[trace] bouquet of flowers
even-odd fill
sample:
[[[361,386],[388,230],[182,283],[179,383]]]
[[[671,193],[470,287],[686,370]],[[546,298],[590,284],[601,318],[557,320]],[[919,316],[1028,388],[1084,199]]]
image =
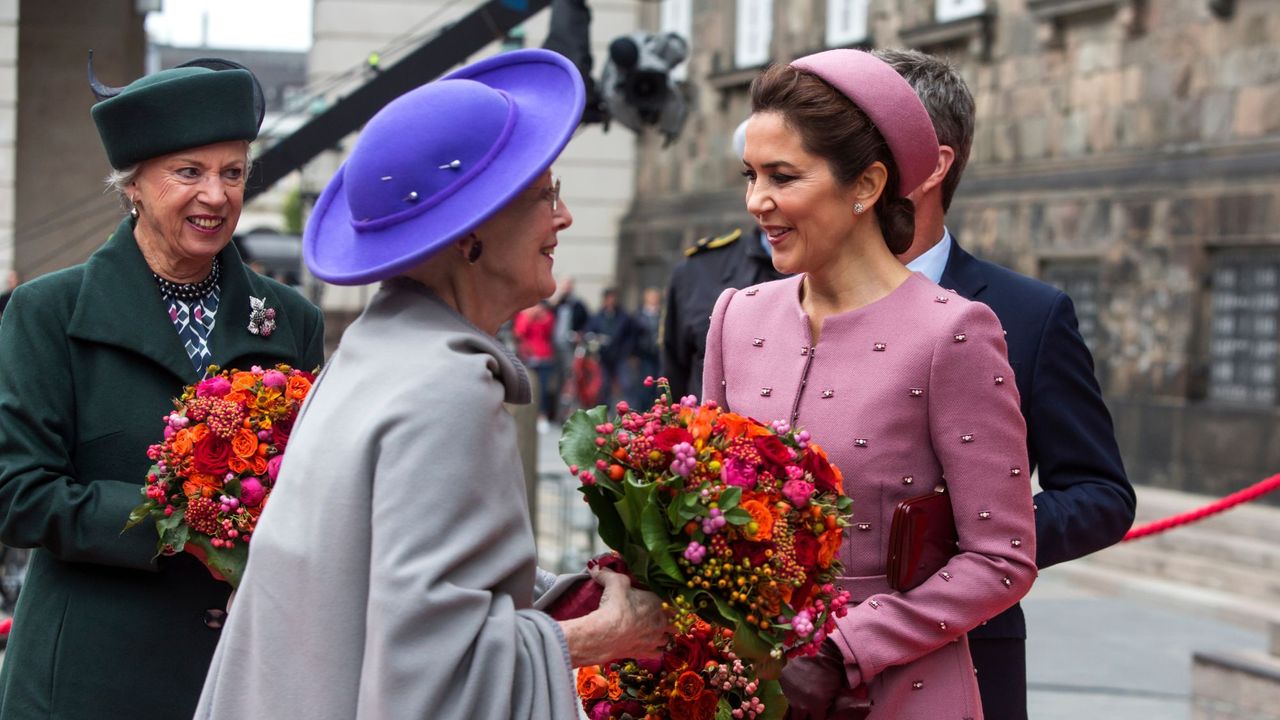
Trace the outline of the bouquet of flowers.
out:
[[[158,554],[174,554],[185,550],[199,557],[215,575],[238,587],[248,555],[248,546],[277,475],[297,414],[316,376],[281,364],[268,370],[254,365],[249,371],[223,370],[211,365],[207,379],[186,388],[164,421],[163,441],[148,447],[148,456],[153,462],[141,491],[146,500],[131,511],[126,530],[151,518],[158,532]]]
[[[844,611],[850,595],[833,584],[841,569],[836,558],[852,501],[842,493],[842,475],[805,431],[794,432],[784,421],[767,425],[689,396],[674,405],[664,392],[650,409],[639,413],[620,402],[612,418],[604,406],[576,413],[567,421],[559,447],[599,523],[599,535],[622,557],[633,577],[661,597],[676,615],[676,630],[687,633],[698,616],[712,625],[732,630],[732,652],[762,678],[776,678],[786,657],[815,653]]]
[[[749,666],[732,652],[732,630],[714,627],[695,617],[688,632],[675,637],[660,661],[614,660],[604,665],[579,668],[577,676],[577,689],[587,715],[592,720],[608,720],[612,718],[671,718],[675,720],[710,720],[719,716],[745,720],[780,716],[783,708],[778,683],[754,679]]]

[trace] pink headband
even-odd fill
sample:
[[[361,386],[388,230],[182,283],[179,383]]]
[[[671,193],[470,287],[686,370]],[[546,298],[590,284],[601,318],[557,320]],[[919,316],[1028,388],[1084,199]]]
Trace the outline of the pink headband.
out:
[[[851,49],[834,49],[807,56],[790,63],[791,67],[817,75],[854,102],[872,121],[888,144],[900,175],[899,195],[905,197],[927,179],[935,170],[939,151],[936,135],[930,117],[913,88],[889,65],[868,53]]]

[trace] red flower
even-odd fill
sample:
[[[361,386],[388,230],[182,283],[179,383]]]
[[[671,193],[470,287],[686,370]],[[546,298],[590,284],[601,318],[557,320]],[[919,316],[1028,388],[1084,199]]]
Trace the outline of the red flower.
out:
[[[289,416],[278,420],[273,423],[271,429],[271,435],[272,441],[280,452],[283,452],[289,440],[296,418],[296,416]]]
[[[809,450],[803,454],[802,468],[813,477],[815,484],[819,491],[828,492],[834,492],[841,489],[842,482],[837,470],[828,461],[823,453],[814,446],[810,446]]]
[[[684,671],[678,678],[676,682],[676,694],[686,701],[691,701],[695,700],[705,688],[705,683],[702,677],[698,673],[689,671]]]
[[[819,545],[817,537],[807,530],[800,530],[795,533],[794,540],[794,549],[796,560],[804,569],[809,570],[817,564]]]
[[[707,639],[688,634],[681,634],[673,637],[670,647],[663,653],[662,664],[668,671],[677,671],[690,669],[695,670],[701,669],[708,659]]]
[[[194,467],[197,472],[216,476],[220,476],[228,472],[228,461],[233,456],[232,444],[214,433],[210,433],[195,444],[193,452]]]
[[[707,690],[703,690],[693,701],[683,699],[679,694],[673,694],[668,701],[667,707],[671,714],[672,720],[712,720],[715,714],[718,699],[715,694]]]
[[[654,447],[664,452],[671,452],[675,445],[683,442],[692,444],[694,439],[692,434],[683,428],[677,427],[669,427],[657,433],[653,438]]]
[[[776,466],[784,466],[791,462],[792,454],[789,448],[775,435],[754,438],[753,443],[764,460]]]
[[[731,542],[731,546],[735,560],[745,558],[749,559],[754,567],[761,567],[767,562],[766,550],[773,548],[773,543],[767,542],[755,542],[743,540],[739,540]]]

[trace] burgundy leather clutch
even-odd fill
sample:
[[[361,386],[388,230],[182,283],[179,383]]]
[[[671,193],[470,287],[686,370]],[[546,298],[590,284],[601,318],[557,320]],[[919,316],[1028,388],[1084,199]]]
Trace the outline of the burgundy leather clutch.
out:
[[[588,576],[566,590],[543,610],[558,622],[584,616],[598,608],[602,595],[603,587]],[[625,563],[618,554],[606,554],[589,561],[589,565],[600,566],[619,573],[630,575]]]
[[[887,565],[888,582],[893,591],[904,592],[919,586],[931,575],[940,570],[958,551],[958,539],[952,508],[944,486],[940,485],[931,493],[899,502],[895,510],[891,524]]]

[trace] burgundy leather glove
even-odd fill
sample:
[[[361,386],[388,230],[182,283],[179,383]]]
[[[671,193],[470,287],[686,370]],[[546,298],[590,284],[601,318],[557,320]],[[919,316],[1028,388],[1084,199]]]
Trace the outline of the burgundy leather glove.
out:
[[[780,679],[781,687],[789,705],[787,719],[792,720],[825,720],[840,717],[832,714],[833,704],[838,695],[848,691],[844,658],[832,640],[825,640],[818,655],[790,660],[783,669]]]

